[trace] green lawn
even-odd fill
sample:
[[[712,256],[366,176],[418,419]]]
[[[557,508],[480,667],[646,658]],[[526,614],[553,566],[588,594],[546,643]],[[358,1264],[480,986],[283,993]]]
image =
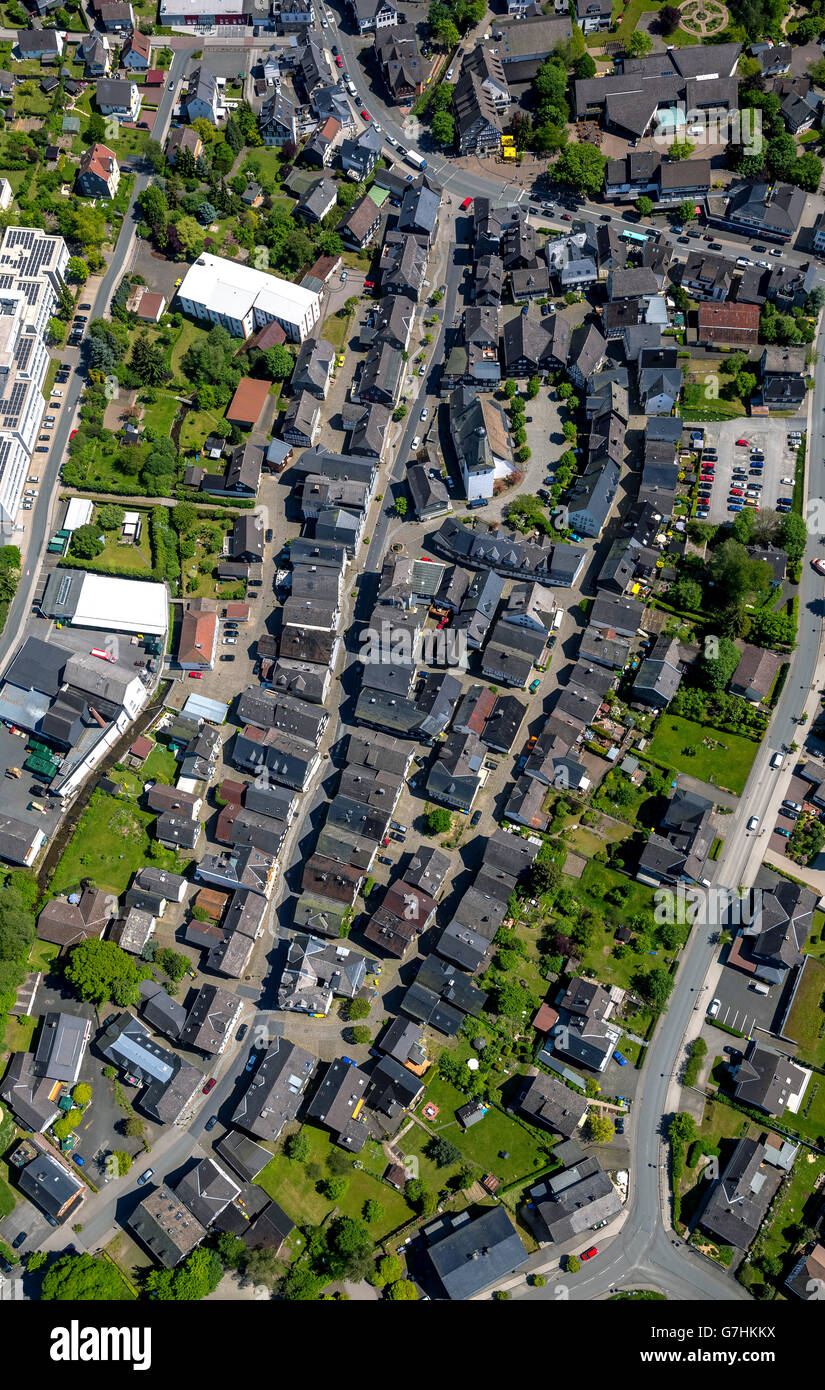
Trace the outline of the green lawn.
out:
[[[33,1036],[38,1020],[34,1018],[28,1018],[26,1022],[22,1022],[17,1016],[9,1014],[5,1018],[4,1036],[0,1050],[4,1047],[10,1052],[25,1052],[31,1049]]]
[[[185,317],[180,335],[172,351],[170,363],[174,376],[184,383],[185,379],[181,367],[181,361],[188,349],[195,341],[205,339],[208,331],[191,320]]]
[[[809,1082],[798,1113],[794,1115],[787,1111],[784,1117],[784,1122],[788,1128],[816,1143],[821,1143],[825,1130],[825,1076],[813,1072]]]
[[[180,453],[196,452],[202,449],[207,436],[224,418],[220,412],[190,409],[184,414],[179,437]],[[211,472],[220,471],[218,461],[207,460]]]
[[[340,352],[344,347],[350,321],[350,315],[339,317],[336,313],[326,316],[321,330],[323,339]]]
[[[602,864],[589,861],[580,880],[565,880],[579,904],[593,913],[594,931],[593,940],[587,948],[579,952],[584,972],[591,971],[606,987],[614,983],[627,990],[633,976],[641,970],[646,972],[654,966],[668,966],[675,954],[660,947],[654,957],[645,950],[624,949],[622,956],[617,958],[616,930],[638,914],[651,914],[653,909],[653,890]],[[604,895],[618,887],[627,888],[627,894],[620,903],[607,901]]]
[[[797,1043],[801,1057],[820,1066],[825,1066],[825,1013],[823,1009],[823,996],[825,992],[825,965],[811,955],[807,960],[785,1028],[785,1035]]]
[[[240,169],[244,174],[248,173],[252,180],[261,183],[264,188],[274,187],[280,184],[280,171],[283,161],[279,152],[273,149],[256,148],[258,149],[247,149],[241,162]]]
[[[773,1208],[772,1219],[761,1229],[757,1247],[760,1254],[776,1255],[782,1258],[793,1248],[793,1241],[789,1244],[787,1229],[806,1222],[806,1218],[813,1222],[814,1212],[805,1209],[814,1193],[814,1185],[819,1175],[825,1172],[825,1157],[810,1154],[806,1149],[800,1149],[789,1181],[786,1181],[779,1199]]]
[[[16,1204],[15,1192],[7,1182],[3,1176],[0,1176],[0,1221],[12,1212]],[[4,1171],[7,1172],[6,1165],[2,1165]]]
[[[141,768],[136,772],[126,768],[114,768],[109,775],[122,786],[132,798],[138,799],[142,793],[144,783],[149,780],[170,784],[174,783],[179,766],[174,756],[167,748],[157,744]]]
[[[145,511],[142,515],[142,525],[138,544],[122,543],[120,530],[106,532],[106,542],[103,550],[94,562],[94,569],[99,570],[111,569],[116,571],[125,568],[138,573],[152,571],[152,561],[149,534],[149,514]]]
[[[59,953],[59,947],[55,944],[37,938],[32,945],[28,960],[28,968],[34,971],[46,972]]]
[[[298,1163],[278,1152],[255,1180],[281,1206],[297,1225],[317,1225],[324,1221],[335,1205],[341,1214],[356,1217],[361,1216],[364,1204],[369,1199],[376,1199],[385,1210],[381,1220],[372,1224],[370,1230],[376,1240],[380,1240],[388,1233],[412,1218],[414,1213],[402,1196],[377,1177],[386,1167],[387,1161],[379,1145],[370,1139],[358,1159],[364,1166],[361,1170],[352,1169],[345,1195],[335,1204],[317,1190],[317,1180],[308,1173],[306,1166],[316,1164],[321,1168],[324,1177],[329,1176],[328,1158],[335,1147],[329,1134],[324,1130],[305,1124],[302,1131],[310,1139],[311,1149],[307,1163]]]
[[[153,403],[144,407],[145,412],[143,422],[144,426],[154,429],[162,437],[170,436],[172,427],[179,408],[179,403],[172,393],[157,391],[157,400]]]
[[[90,877],[101,889],[107,889],[119,895],[124,892],[136,871],[150,859],[162,867],[173,868],[177,866],[177,855],[171,851],[163,851],[148,833],[148,827],[155,819],[154,813],[142,809],[134,802],[107,797],[98,791],[93,794],[57,866],[50,885],[51,893],[56,894],[76,889],[83,877]]]
[[[551,1136],[511,1117],[494,1104],[483,1119],[464,1131],[455,1116],[455,1111],[467,1102],[470,1098],[435,1072],[415,1110],[420,1116],[424,1105],[431,1103],[439,1107],[439,1115],[432,1121],[425,1119],[402,1139],[401,1146],[405,1153],[416,1153],[422,1166],[422,1176],[440,1188],[459,1165],[439,1170],[423,1153],[431,1137],[422,1126],[447,1139],[461,1151],[464,1160],[478,1166],[484,1173],[493,1172],[505,1185],[527,1175],[546,1162],[553,1141]],[[505,1159],[499,1157],[503,1151],[509,1156]]]
[[[613,767],[606,775],[598,789],[591,797],[591,805],[609,815],[633,826],[638,825],[640,809],[652,798],[643,786],[636,787],[627,775]],[[613,798],[616,791],[620,792],[618,798]],[[649,824],[643,818],[642,823]]]
[[[727,732],[710,730],[694,721],[664,713],[660,719],[656,733],[644,756],[673,772],[684,772],[699,779],[715,783],[721,788],[739,795],[743,790],[759,745],[755,741]]]

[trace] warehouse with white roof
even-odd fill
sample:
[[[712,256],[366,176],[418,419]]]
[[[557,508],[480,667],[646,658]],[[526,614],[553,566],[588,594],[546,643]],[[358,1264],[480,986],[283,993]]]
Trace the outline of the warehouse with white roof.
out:
[[[230,334],[244,338],[273,321],[281,325],[289,341],[304,342],[320,319],[320,301],[317,293],[262,270],[204,253],[189,269],[178,291],[181,309],[195,318],[223,326]]]
[[[168,601],[165,585],[158,583],[118,578],[58,567],[50,575],[40,607],[46,616],[78,627],[165,638],[168,626]]]

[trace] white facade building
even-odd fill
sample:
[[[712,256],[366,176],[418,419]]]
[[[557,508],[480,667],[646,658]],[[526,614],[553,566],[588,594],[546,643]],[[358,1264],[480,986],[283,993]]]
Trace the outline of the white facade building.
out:
[[[282,327],[291,342],[304,342],[320,319],[320,300],[318,294],[267,272],[204,253],[189,269],[178,292],[181,308],[193,317],[223,326],[231,335],[245,338],[274,320]]]
[[[58,288],[62,285],[69,254],[65,241],[35,228],[8,227],[0,247],[0,539],[9,540],[46,404],[42,392],[49,361],[44,334],[56,304]]]

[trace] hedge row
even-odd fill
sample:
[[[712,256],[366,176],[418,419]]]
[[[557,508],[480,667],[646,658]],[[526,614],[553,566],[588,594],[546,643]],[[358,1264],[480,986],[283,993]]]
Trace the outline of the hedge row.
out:
[[[152,510],[150,516],[150,539],[154,568],[169,583],[171,592],[176,595],[179,591],[181,573],[177,534],[170,524],[168,508],[156,505]]]

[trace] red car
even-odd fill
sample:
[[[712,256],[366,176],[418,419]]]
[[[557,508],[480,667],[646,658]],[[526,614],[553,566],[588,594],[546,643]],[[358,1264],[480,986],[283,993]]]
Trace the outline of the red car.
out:
[[[572,216],[566,213],[561,215],[561,219],[568,222],[572,222]]]
[[[336,64],[339,68],[343,67],[343,63],[342,59],[339,54],[335,59]]]
[[[825,562],[816,558],[811,561],[812,566],[820,575],[825,575]]]
[[[745,447],[749,447],[749,442],[746,438],[741,438],[736,441],[737,446]]]
[[[196,679],[198,680],[202,679],[202,672],[191,671],[188,673],[190,679]]]
[[[583,1261],[589,1260],[598,1254],[598,1248],[594,1246],[588,1249],[587,1251],[583,1252],[580,1258]]]
[[[202,1094],[208,1094],[214,1087],[217,1083],[215,1077],[209,1079],[202,1089]]]
[[[732,497],[743,497],[743,490],[740,488],[731,488],[728,494]]]
[[[469,209],[472,203],[472,198],[467,196],[460,205],[460,210],[465,211]]]
[[[70,440],[75,437],[77,433],[77,429],[75,429],[70,432],[69,438]]]
[[[369,279],[365,279],[364,284],[364,288],[370,290],[374,288],[374,282]]]
[[[367,120],[367,121],[371,119],[370,114],[363,108],[360,113],[362,119]]]

